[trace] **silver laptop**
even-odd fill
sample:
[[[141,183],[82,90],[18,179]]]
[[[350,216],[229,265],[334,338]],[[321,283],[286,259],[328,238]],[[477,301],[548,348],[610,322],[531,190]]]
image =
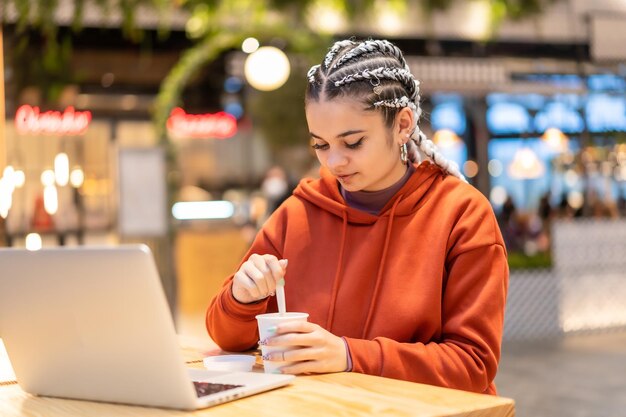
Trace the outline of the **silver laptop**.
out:
[[[184,363],[170,313],[150,250],[144,245],[133,246],[58,248],[31,252],[24,249],[0,249],[0,332],[19,384],[25,391],[36,395],[190,410],[207,407],[275,388],[288,384],[295,377],[287,375],[246,372],[229,373],[187,368]]]

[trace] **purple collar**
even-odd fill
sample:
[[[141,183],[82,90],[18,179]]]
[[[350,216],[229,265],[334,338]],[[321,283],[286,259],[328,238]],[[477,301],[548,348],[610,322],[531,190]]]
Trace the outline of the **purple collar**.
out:
[[[351,207],[374,215],[378,215],[380,211],[387,203],[402,187],[408,180],[415,171],[415,168],[411,163],[402,178],[391,186],[382,190],[367,192],[369,191],[360,191],[352,192],[346,191],[339,183],[339,189],[347,205]]]

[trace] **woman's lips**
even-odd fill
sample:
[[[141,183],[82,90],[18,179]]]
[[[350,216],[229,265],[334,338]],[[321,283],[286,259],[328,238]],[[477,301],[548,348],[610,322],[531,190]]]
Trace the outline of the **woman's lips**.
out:
[[[341,175],[337,175],[337,178],[342,182],[350,180],[356,173],[352,173],[354,174]]]

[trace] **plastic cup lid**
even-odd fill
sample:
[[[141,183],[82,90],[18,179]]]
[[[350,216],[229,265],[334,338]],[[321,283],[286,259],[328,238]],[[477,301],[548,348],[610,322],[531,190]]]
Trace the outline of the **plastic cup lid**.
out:
[[[220,355],[218,356],[212,356],[203,358],[203,363],[206,369],[211,370],[220,371],[247,372],[251,371],[256,359],[253,355]]]

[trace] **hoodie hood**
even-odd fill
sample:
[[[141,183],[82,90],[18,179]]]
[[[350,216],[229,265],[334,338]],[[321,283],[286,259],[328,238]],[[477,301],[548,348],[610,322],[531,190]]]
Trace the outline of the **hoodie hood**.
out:
[[[320,179],[313,179],[307,178],[302,180],[294,191],[294,195],[303,199],[342,219],[346,217],[348,223],[357,224],[373,224],[381,217],[389,216],[394,207],[394,216],[398,217],[407,216],[414,212],[425,202],[424,197],[435,181],[443,175],[441,169],[427,160],[420,164],[415,166],[416,170],[404,185],[383,208],[378,216],[347,206],[339,190],[337,179],[325,167],[320,169]]]

